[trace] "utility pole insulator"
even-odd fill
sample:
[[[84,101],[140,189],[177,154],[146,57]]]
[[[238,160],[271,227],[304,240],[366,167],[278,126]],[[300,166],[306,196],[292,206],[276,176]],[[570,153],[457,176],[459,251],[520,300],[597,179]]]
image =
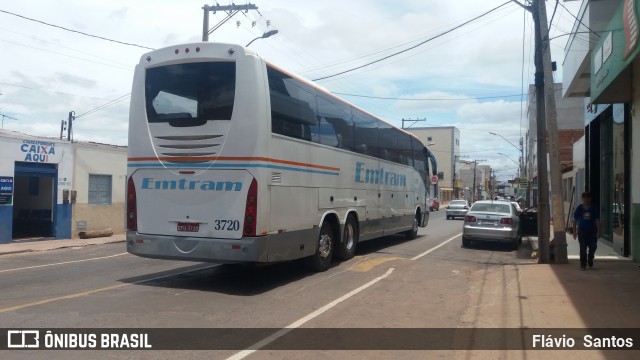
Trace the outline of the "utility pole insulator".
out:
[[[202,41],[205,42],[209,40],[209,35],[212,33],[229,20],[234,16],[241,11],[247,12],[250,10],[258,10],[258,7],[254,4],[249,3],[244,5],[238,5],[234,4],[221,6],[217,4],[214,6],[210,6],[205,4],[202,9],[204,10],[203,17],[203,26]],[[213,11],[214,15],[217,11],[224,11],[227,13],[227,17],[222,20],[217,24],[213,28],[209,29],[209,12]],[[237,24],[239,25],[239,21]]]
[[[408,128],[414,125],[415,123],[420,122],[426,122],[426,118],[419,119],[421,118],[413,119],[404,119],[403,117],[401,128],[404,129]],[[409,126],[405,127],[405,122],[411,122],[411,124]]]

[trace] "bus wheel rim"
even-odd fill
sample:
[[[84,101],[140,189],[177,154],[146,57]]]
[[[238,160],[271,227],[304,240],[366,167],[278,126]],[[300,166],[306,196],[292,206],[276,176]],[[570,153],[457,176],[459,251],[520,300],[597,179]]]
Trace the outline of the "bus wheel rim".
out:
[[[352,224],[348,223],[346,227],[345,236],[345,247],[348,251],[349,250],[353,248],[355,242],[354,231]]]
[[[326,234],[324,234],[320,236],[319,251],[320,257],[325,258],[329,256],[331,252],[332,243],[332,239],[330,235]]]

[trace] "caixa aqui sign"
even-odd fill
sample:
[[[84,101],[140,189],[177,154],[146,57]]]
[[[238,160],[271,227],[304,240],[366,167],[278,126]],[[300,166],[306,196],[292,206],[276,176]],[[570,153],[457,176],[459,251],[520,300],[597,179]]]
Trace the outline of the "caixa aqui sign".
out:
[[[20,150],[25,154],[24,162],[37,162],[46,163],[50,161],[50,155],[55,155],[55,143],[53,142],[42,141],[32,140],[24,140],[20,146]]]

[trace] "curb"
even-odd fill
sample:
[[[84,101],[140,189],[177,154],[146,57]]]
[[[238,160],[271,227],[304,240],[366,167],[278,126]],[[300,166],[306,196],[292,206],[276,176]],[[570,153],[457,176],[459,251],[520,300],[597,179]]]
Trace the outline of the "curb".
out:
[[[0,256],[5,255],[19,254],[22,253],[34,252],[34,250],[32,249],[27,249],[25,250],[17,250],[5,252],[0,252]]]
[[[32,252],[36,252],[51,251],[61,249],[65,249],[77,247],[84,247],[107,244],[122,243],[126,242],[126,239],[114,239],[109,241],[95,242],[68,244],[64,243],[64,240],[52,240],[60,243],[59,245],[55,245],[48,247],[37,242],[33,242],[28,244],[24,244],[25,249],[3,251],[0,246],[0,256]],[[33,244],[42,246],[42,248],[32,248]]]

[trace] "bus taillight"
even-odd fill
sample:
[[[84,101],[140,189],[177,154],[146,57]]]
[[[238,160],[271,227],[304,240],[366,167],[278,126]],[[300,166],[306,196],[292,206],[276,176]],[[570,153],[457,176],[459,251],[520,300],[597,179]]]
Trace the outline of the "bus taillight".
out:
[[[253,179],[250,186],[247,196],[245,211],[244,224],[243,236],[256,236],[257,214],[257,200],[258,194],[257,185],[257,181]]]
[[[133,231],[137,231],[137,218],[136,193],[134,184],[132,176],[128,179],[127,190],[127,205],[126,203],[127,209],[127,229]]]

